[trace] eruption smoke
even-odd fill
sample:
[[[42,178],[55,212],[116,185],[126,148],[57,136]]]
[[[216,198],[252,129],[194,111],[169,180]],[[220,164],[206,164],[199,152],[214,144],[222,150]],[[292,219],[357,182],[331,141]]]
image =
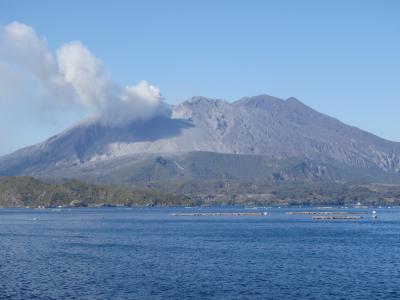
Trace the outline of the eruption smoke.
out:
[[[169,111],[158,88],[149,84],[145,81],[141,81],[136,85],[122,86],[113,81],[104,70],[101,61],[97,58],[79,41],[72,42],[62,45],[54,54],[49,50],[45,38],[38,36],[33,28],[22,23],[14,22],[0,28],[0,67],[6,65],[18,68],[30,74],[35,80],[39,82],[53,101],[60,101],[84,110],[94,117],[107,125],[114,126],[123,125],[135,120],[145,120],[158,115],[168,115]]]

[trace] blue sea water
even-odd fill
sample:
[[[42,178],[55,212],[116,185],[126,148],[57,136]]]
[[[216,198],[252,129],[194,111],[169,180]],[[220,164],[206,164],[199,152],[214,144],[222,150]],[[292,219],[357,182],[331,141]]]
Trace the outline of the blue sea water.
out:
[[[377,209],[378,219],[374,220],[368,214],[361,220],[312,221],[311,216],[286,215],[290,208],[270,208],[268,216],[252,217],[237,216],[203,217],[176,217],[171,213],[198,211],[198,208],[86,208],[82,209],[0,209],[0,299],[400,299],[400,209],[394,208]],[[246,211],[238,208],[210,209],[200,211]]]

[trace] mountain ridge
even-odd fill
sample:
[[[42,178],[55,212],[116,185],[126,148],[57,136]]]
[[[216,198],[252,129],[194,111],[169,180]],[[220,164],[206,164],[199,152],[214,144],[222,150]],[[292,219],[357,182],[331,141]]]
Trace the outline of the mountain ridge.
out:
[[[272,180],[342,180],[362,178],[386,178],[392,175],[397,181],[400,171],[400,143],[389,141],[355,127],[347,125],[336,119],[318,112],[292,96],[285,100],[267,95],[259,95],[251,97],[245,97],[231,103],[224,100],[196,96],[182,103],[171,107],[171,117],[158,117],[144,121],[136,121],[122,127],[110,127],[92,120],[81,123],[54,136],[41,143],[27,147],[0,158],[0,176],[13,175],[27,175],[45,177],[46,173],[62,177],[63,170],[76,170],[70,175],[76,177],[80,171],[92,169],[92,175],[88,175],[89,180],[101,177],[101,166],[107,164],[117,169],[124,168],[124,164],[131,164],[141,161],[150,170],[155,156],[173,160],[175,164],[190,164],[192,160],[200,155],[213,159],[212,152],[229,156],[226,160],[231,164],[242,164],[247,155],[252,156],[262,164],[264,156],[271,162],[271,166],[265,165],[264,175]],[[209,175],[221,178],[223,169],[229,170],[229,166],[219,166],[218,170]],[[166,178],[179,176],[179,167],[173,172],[166,172]],[[346,176],[351,173],[363,173],[371,173],[367,176]],[[204,175],[189,173],[190,178],[202,177]],[[240,176],[237,170],[225,176]],[[288,167],[287,162],[295,159],[296,163]],[[178,156],[189,157],[188,161],[181,160]],[[193,152],[200,154],[191,157],[186,155]],[[236,162],[229,155],[236,156]],[[154,175],[158,180],[164,179]],[[136,166],[131,170],[134,174]]]

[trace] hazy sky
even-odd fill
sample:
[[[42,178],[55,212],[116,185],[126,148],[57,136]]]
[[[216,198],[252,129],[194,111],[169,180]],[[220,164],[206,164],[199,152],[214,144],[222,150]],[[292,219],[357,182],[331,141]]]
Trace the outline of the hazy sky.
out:
[[[0,0],[0,25],[3,29],[14,21],[30,26],[39,37],[45,39],[47,52],[60,64],[60,50],[71,50],[62,57],[64,81],[73,87],[81,102],[85,102],[82,107],[66,104],[53,93],[46,92],[48,85],[21,66],[29,60],[20,55],[12,61],[7,55],[0,56],[0,154],[4,154],[20,147],[40,141],[75,123],[93,110],[98,111],[110,108],[102,102],[97,103],[93,91],[84,89],[81,82],[68,75],[79,69],[86,60],[76,60],[75,49],[95,65],[86,83],[90,86],[107,73],[106,87],[100,97],[124,97],[134,89],[132,99],[151,94],[158,101],[156,91],[160,90],[167,103],[178,103],[194,95],[235,100],[245,96],[268,94],[283,98],[294,96],[319,111],[388,139],[400,141],[400,1],[218,1],[11,1]],[[79,45],[74,49],[66,49],[66,45]],[[149,84],[139,85],[140,80],[146,80]],[[85,97],[96,103],[88,105]],[[114,86],[117,86],[118,95],[114,96]],[[25,55],[32,54],[26,46]],[[41,61],[35,60],[37,69]],[[69,44],[72,40],[82,42]],[[96,65],[101,60],[102,66]],[[64,90],[57,88],[57,93]]]

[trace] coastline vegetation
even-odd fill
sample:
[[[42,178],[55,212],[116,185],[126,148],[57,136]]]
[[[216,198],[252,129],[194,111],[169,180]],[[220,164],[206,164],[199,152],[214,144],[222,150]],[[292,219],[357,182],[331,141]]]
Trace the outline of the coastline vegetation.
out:
[[[25,176],[18,177],[0,177],[0,207],[32,207],[89,206],[196,206],[241,205],[245,206],[286,205],[363,205],[369,206],[390,205],[400,205],[400,185],[395,185],[348,183],[316,182],[275,182],[213,181],[170,182],[156,182],[132,186],[122,186],[88,183],[72,179],[61,182],[50,182]]]

